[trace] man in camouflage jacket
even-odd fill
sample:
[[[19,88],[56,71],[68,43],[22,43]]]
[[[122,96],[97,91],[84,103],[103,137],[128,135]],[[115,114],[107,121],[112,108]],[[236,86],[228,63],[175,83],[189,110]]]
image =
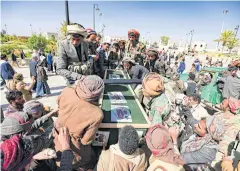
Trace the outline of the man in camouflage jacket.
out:
[[[133,31],[129,31],[128,36],[129,40],[126,42],[125,51],[125,56],[129,57],[134,60],[141,65],[143,65],[143,60],[145,57],[146,47],[143,43],[139,42],[139,36],[140,34],[135,30],[131,30]]]

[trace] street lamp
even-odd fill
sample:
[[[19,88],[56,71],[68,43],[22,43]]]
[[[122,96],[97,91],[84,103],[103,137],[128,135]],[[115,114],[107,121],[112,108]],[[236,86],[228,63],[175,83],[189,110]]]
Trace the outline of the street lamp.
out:
[[[32,25],[30,23],[31,32],[31,36],[33,34],[32,29]]]
[[[146,32],[146,36],[147,42],[150,46],[150,32]]]
[[[224,19],[221,27],[220,37],[221,35],[221,34],[223,31],[224,23]],[[225,15],[230,11],[227,10],[223,10],[223,14]],[[219,51],[219,43],[218,41],[217,48]]]
[[[186,36],[185,48],[187,48],[188,38],[188,37],[190,34],[191,33],[187,33]]]
[[[194,31],[195,30],[191,30],[190,32],[191,36],[189,47],[190,50],[191,47],[192,39]]]
[[[66,19],[66,24],[69,25],[70,24],[69,15],[68,1],[68,0],[65,1],[65,5]]]
[[[5,23],[5,29],[7,35],[7,25]]]
[[[99,13],[100,20],[99,25],[99,31],[102,29],[104,24],[103,23],[103,13],[101,13],[103,12]],[[95,29],[95,31],[96,31],[96,30]]]
[[[100,11],[100,8],[99,10],[98,4],[94,4],[93,7],[93,28],[95,31],[95,10],[98,11]]]
[[[239,25],[238,24],[234,30],[235,32],[234,38],[232,42],[232,46],[233,45],[237,35],[239,29]],[[230,48],[230,54],[231,52],[232,48],[231,50]]]

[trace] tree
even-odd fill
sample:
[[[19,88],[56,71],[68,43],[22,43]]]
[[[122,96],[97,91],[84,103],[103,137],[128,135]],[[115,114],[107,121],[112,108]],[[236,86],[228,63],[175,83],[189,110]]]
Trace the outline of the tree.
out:
[[[233,37],[233,38],[230,39],[227,45],[228,49],[230,49],[230,54],[231,52],[231,51],[233,48],[238,46],[239,44],[239,39],[237,39]]]
[[[46,38],[40,34],[39,35],[33,34],[32,36],[28,38],[28,42],[27,44],[30,49],[39,49],[44,50],[46,47],[48,42]]]
[[[1,54],[6,54],[7,55],[11,54],[12,51],[20,48],[19,47],[19,46],[15,44],[7,44],[9,45],[5,44],[7,45],[2,45],[0,46],[0,50]]]
[[[226,45],[227,47],[227,45],[229,42],[234,36],[234,32],[230,30],[227,30],[222,33],[221,34],[219,39],[215,40],[217,42],[222,42],[222,53],[224,48]]]
[[[64,20],[62,24],[61,22],[61,26],[60,31],[61,37],[60,35],[61,38],[67,36],[67,22],[65,21]],[[71,24],[72,24],[71,20],[70,23]]]
[[[162,36],[161,39],[161,44],[162,44],[166,46],[168,45],[168,42],[170,38],[167,36]]]

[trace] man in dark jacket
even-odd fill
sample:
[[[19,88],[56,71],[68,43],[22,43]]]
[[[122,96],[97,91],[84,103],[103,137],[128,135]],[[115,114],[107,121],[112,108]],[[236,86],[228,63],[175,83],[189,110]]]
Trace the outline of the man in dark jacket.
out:
[[[67,32],[68,36],[63,40],[58,43],[58,55],[59,55],[57,59],[57,74],[62,76],[66,78],[67,80],[67,84],[72,84],[77,80],[82,79],[85,77],[82,75],[88,75],[91,68],[88,59],[88,43],[83,39],[87,36],[87,32],[84,27],[79,24],[75,23],[67,26]]]
[[[105,42],[101,45],[103,46],[98,50],[97,54],[97,58],[98,58],[96,62],[96,69],[95,74],[96,74],[101,77],[103,78],[104,77],[104,73],[107,68],[109,67],[108,56],[105,54],[108,53],[109,49],[111,44],[109,42]]]
[[[158,59],[158,54],[157,50],[151,49],[147,52],[148,59],[145,64],[144,66],[151,72],[155,72],[165,77],[165,63],[162,59]]]
[[[125,57],[123,60],[123,64],[124,68],[127,72],[129,75],[131,79],[143,79],[149,72],[144,66],[137,64],[134,63],[136,62],[132,59],[128,57]],[[142,90],[142,86],[141,84],[137,85],[138,84],[132,84],[131,86],[134,91],[140,102],[142,102],[143,97]]]
[[[33,53],[32,55],[32,59],[29,64],[30,74],[31,79],[32,77],[36,78],[34,79],[37,80],[37,69],[38,58],[38,54],[37,53]],[[34,91],[36,91],[36,89],[37,81],[36,81],[34,85],[33,88]]]
[[[15,73],[15,72],[11,65],[7,62],[8,60],[6,55],[5,54],[1,54],[0,69],[1,76],[2,80],[1,82],[1,86],[5,84],[10,80],[14,78],[13,77]]]

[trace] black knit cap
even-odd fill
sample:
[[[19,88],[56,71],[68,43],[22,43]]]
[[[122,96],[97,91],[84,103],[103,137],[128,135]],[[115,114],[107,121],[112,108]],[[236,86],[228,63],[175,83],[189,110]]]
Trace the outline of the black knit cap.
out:
[[[124,154],[129,155],[133,154],[137,149],[138,147],[139,137],[137,132],[134,127],[133,127],[129,125],[130,126],[126,126],[124,127],[120,130],[119,139],[119,145],[120,149]]]

